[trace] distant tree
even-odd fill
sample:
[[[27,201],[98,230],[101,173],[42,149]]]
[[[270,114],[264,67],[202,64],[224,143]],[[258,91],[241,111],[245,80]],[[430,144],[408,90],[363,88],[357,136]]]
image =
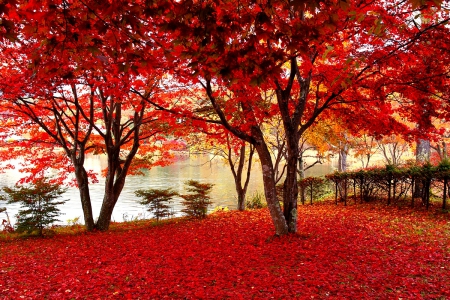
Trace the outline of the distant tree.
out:
[[[173,215],[173,213],[170,204],[173,197],[179,194],[171,189],[149,189],[145,190],[141,189],[136,191],[135,192],[136,196],[143,198],[139,203],[146,206],[148,211],[153,213],[158,223],[161,218],[167,218]]]
[[[186,190],[192,194],[180,195],[184,200],[182,204],[186,207],[180,211],[185,213],[186,215],[191,217],[202,218],[206,217],[208,207],[212,202],[209,195],[213,186],[213,184],[204,183],[204,184],[194,180],[190,180],[184,183],[187,187]]]
[[[361,168],[368,168],[372,157],[378,152],[376,137],[372,135],[368,132],[363,132],[358,136],[354,137],[354,153],[355,157],[358,157],[361,163]]]
[[[377,141],[378,147],[382,154],[384,159],[384,163],[387,165],[399,166],[402,162],[402,158],[404,154],[408,151],[409,147],[408,143],[404,140],[398,135],[390,135],[383,138]]]
[[[245,210],[245,201],[249,184],[253,162],[253,158],[255,151],[254,146],[236,138],[228,132],[221,129],[217,129],[210,125],[210,128],[208,132],[194,132],[186,137],[190,145],[190,150],[199,153],[208,154],[212,156],[212,160],[216,158],[221,158],[224,163],[228,165],[233,176],[238,203],[237,204],[238,210]]]
[[[297,171],[300,179],[303,179],[307,170],[318,164],[322,164],[327,158],[325,156],[325,152],[329,150],[327,143],[324,139],[321,130],[317,129],[324,124],[319,122],[309,128],[301,138],[299,141],[299,154],[298,167]],[[264,134],[266,137],[269,150],[274,158],[274,163],[275,181],[277,185],[284,177],[287,166],[287,159],[286,140],[284,130],[282,126],[282,120],[276,116],[267,121],[267,125],[264,126],[265,130]]]
[[[59,184],[51,183],[47,178],[42,178],[28,186],[16,187],[14,188],[4,187],[3,190],[7,195],[1,196],[6,200],[8,204],[19,203],[22,205],[17,215],[16,231],[20,232],[26,232],[30,233],[37,230],[38,235],[42,235],[45,227],[59,221],[57,218],[61,213],[57,206],[65,203],[68,200],[56,201],[66,190],[61,188]]]
[[[439,136],[433,140],[430,146],[432,150],[434,150],[431,154],[431,158],[430,160],[432,164],[437,164],[444,160],[449,159],[449,151],[448,147],[450,140],[450,128],[448,122],[444,119],[437,119],[433,121],[435,126],[439,131]]]

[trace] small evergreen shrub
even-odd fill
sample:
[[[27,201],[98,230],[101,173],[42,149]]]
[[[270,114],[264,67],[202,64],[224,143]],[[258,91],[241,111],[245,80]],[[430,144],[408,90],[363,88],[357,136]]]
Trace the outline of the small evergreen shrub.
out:
[[[179,194],[171,189],[160,189],[162,190],[154,189],[141,190],[143,189],[135,191],[136,196],[143,198],[139,203],[143,205],[147,206],[147,210],[152,213],[156,218],[157,222],[163,218],[170,218],[173,214],[172,207],[168,204],[172,203],[171,199]]]
[[[446,159],[441,160],[438,165],[437,167],[437,171],[439,172],[446,173],[447,176],[450,171],[450,160],[448,158],[444,158]]]
[[[184,207],[181,211],[190,217],[201,218],[206,217],[207,213],[208,206],[212,204],[211,198],[209,195],[214,185],[206,183],[203,184],[194,180],[190,180],[184,183],[187,187],[186,190],[191,194],[181,195],[179,196],[185,200],[181,202]]]
[[[17,218],[16,227],[17,232],[25,232],[29,234],[36,231],[38,235],[42,235],[44,228],[60,220],[56,219],[61,213],[57,206],[63,204],[69,200],[56,201],[66,190],[62,188],[59,184],[50,183],[45,177],[29,185],[30,186],[14,187],[15,188],[4,187],[3,190],[6,194],[1,196],[2,200],[6,200],[8,204],[19,203],[21,206],[16,217]]]

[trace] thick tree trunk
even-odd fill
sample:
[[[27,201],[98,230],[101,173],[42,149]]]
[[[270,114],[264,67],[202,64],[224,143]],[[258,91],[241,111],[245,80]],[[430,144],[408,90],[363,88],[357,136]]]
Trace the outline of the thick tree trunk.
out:
[[[447,158],[447,147],[446,142],[443,141],[442,143],[437,145],[437,151],[440,157],[440,160],[446,160]]]
[[[288,157],[286,169],[287,170],[286,177],[283,187],[283,206],[284,216],[286,220],[288,227],[289,232],[293,233],[297,232],[297,216],[298,194],[297,171],[298,161],[299,157],[298,140],[295,134],[290,134],[292,135],[287,136],[287,145]]]
[[[105,181],[105,192],[98,220],[96,226],[96,228],[102,231],[105,231],[109,229],[110,224],[113,211],[116,204],[125,184],[126,173],[129,165],[128,161],[131,161],[134,157],[138,147],[135,146],[136,149],[132,149],[128,155],[125,162],[120,160],[120,149],[116,148],[116,151],[110,154],[108,158],[108,172]],[[124,164],[123,168],[121,164]]]
[[[116,170],[116,166],[119,162],[119,158],[112,157],[108,157],[108,170],[107,175],[105,180],[105,184],[104,195],[100,212],[97,222],[96,226],[98,230],[104,231],[108,230],[110,224],[113,211],[118,197],[117,198],[114,192],[114,182]]]
[[[275,230],[276,235],[284,235],[288,233],[288,227],[279,203],[277,197],[275,172],[270,152],[264,139],[264,136],[259,125],[252,108],[244,101],[240,103],[242,110],[246,113],[249,120],[253,125],[251,127],[251,133],[247,134],[230,125],[224,113],[218,104],[213,94],[210,80],[206,80],[206,84],[204,86],[213,107],[225,127],[238,137],[252,144],[255,148],[259,156],[261,162],[264,188],[265,197]]]
[[[87,231],[91,231],[94,230],[95,226],[92,210],[88,180],[88,176],[86,171],[84,167],[77,165],[74,162],[75,174],[76,178],[81,201],[84,218],[85,226]]]
[[[238,195],[238,207],[237,207],[239,211],[244,211],[245,209],[245,195],[246,197],[245,193],[241,192],[242,191],[237,191]]]
[[[96,224],[96,228],[99,230],[103,231],[107,231],[109,228],[112,216],[113,211],[117,200],[114,198],[116,198],[114,194],[110,191],[106,192],[105,192],[98,220]]]
[[[108,230],[110,225],[112,215],[114,208],[123,189],[127,173],[132,161],[136,154],[139,148],[139,136],[141,123],[145,108],[143,104],[139,112],[135,112],[134,117],[135,126],[127,133],[133,140],[133,145],[124,159],[121,159],[121,147],[123,146],[121,138],[123,134],[123,126],[121,123],[122,109],[120,103],[111,102],[111,113],[114,109],[115,115],[109,117],[106,128],[105,141],[108,160],[108,169],[105,184],[105,192],[102,205],[98,219],[96,224],[96,228],[102,231]]]
[[[109,229],[113,211],[118,198],[114,193],[113,191],[105,191],[105,193],[102,204],[98,220],[96,224],[96,228],[102,231],[105,231]]]
[[[123,189],[125,182],[125,177],[119,175],[115,176],[112,172],[107,175],[105,183],[105,192],[99,216],[96,226],[96,228],[102,231],[105,231],[109,229],[110,224],[114,208]]]
[[[265,196],[270,214],[275,227],[276,235],[283,235],[288,233],[288,226],[287,224],[279,203],[277,197],[275,181],[275,174],[274,170],[271,156],[266,144],[263,139],[263,135],[259,128],[253,127],[252,131],[253,135],[256,139],[255,148],[258,153],[261,162],[263,177],[264,190]]]

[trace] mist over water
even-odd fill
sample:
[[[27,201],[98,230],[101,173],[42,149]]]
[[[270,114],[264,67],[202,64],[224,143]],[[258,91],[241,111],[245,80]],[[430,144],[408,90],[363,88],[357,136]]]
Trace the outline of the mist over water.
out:
[[[212,160],[208,155],[179,155],[173,164],[165,167],[156,167],[145,171],[145,176],[128,176],[123,190],[113,212],[112,220],[118,222],[135,218],[151,218],[152,216],[144,207],[137,202],[141,199],[135,196],[134,191],[140,189],[162,189],[171,188],[180,193],[185,193],[184,184],[187,180],[197,180],[203,183],[210,183],[214,184],[211,194],[213,205],[209,208],[211,210],[218,206],[225,206],[232,210],[237,208],[237,199],[233,176],[228,165],[224,160],[216,159]],[[59,218],[59,224],[68,224],[67,220],[79,217],[81,223],[84,223],[82,209],[78,189],[70,187],[61,198],[70,200],[59,207],[63,214]],[[90,191],[94,218],[98,217],[104,193],[104,178],[99,177],[99,183],[90,184]],[[263,193],[262,174],[259,162],[255,160],[252,166],[251,178],[247,194],[247,198],[256,192]],[[12,187],[23,175],[17,170],[7,170],[4,174],[0,174],[0,187],[8,186]],[[105,157],[99,156],[89,156],[86,160],[86,169],[95,171],[99,173],[106,165]],[[327,174],[332,171],[330,164],[317,165],[306,173],[307,176],[315,176]],[[7,211],[12,223],[15,223],[15,215],[19,208],[18,204],[7,205],[0,200],[0,207],[7,207]],[[175,215],[180,217],[182,208],[180,198],[175,198],[172,204]],[[0,213],[0,221],[6,218],[5,213]]]

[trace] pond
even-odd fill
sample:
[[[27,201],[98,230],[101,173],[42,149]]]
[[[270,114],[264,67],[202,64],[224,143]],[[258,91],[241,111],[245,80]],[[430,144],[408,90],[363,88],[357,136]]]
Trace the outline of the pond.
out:
[[[191,179],[206,183],[214,184],[211,194],[213,205],[209,208],[211,210],[218,206],[225,206],[232,210],[237,208],[237,200],[232,173],[228,165],[222,160],[216,159],[212,160],[208,155],[179,155],[173,164],[165,167],[156,167],[146,171],[144,176],[128,176],[125,186],[113,212],[112,220],[117,222],[139,218],[150,218],[151,214],[143,206],[138,203],[138,199],[133,192],[138,189],[144,189],[155,188],[160,189],[171,188],[180,193],[184,193],[184,182]],[[72,220],[79,217],[83,224],[83,216],[77,188],[69,188],[62,198],[70,200],[59,207],[62,212],[59,224],[68,224],[68,220]],[[90,185],[92,204],[94,217],[98,216],[100,210],[104,192],[104,179],[100,177],[100,182]],[[263,188],[261,170],[259,162],[254,162],[247,197],[251,196],[256,193],[263,193]],[[7,170],[4,174],[0,174],[0,187],[7,186],[13,186],[20,178],[22,174],[16,170]],[[91,169],[97,172],[106,167],[106,161],[104,157],[98,156],[89,156],[86,161],[87,169]],[[332,164],[324,164],[315,166],[306,173],[307,176],[315,176],[322,175],[332,172]],[[7,211],[11,221],[15,222],[14,216],[19,209],[19,205],[7,205],[0,200],[0,207],[7,207]],[[180,216],[182,207],[179,199],[174,199],[173,210],[176,216]],[[0,213],[0,221],[6,217],[5,213]]]

